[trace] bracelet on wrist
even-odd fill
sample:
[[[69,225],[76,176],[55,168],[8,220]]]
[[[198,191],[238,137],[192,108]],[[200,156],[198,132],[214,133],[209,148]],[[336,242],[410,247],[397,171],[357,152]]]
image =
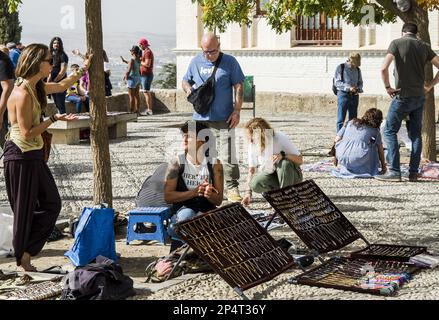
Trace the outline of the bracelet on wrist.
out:
[[[387,89],[391,88],[390,84],[389,86],[384,87]]]
[[[53,115],[49,118],[52,123],[56,122],[57,121],[59,120],[57,119],[56,115]]]

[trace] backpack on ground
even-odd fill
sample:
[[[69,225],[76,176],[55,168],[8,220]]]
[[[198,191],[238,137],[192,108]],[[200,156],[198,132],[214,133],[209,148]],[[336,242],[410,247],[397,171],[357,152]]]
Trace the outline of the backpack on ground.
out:
[[[66,275],[63,279],[63,287],[61,300],[118,300],[125,299],[136,294],[133,285],[133,280],[129,277],[123,274],[121,266],[112,260],[99,255],[96,259],[96,263],[92,263],[80,268],[78,268]]]

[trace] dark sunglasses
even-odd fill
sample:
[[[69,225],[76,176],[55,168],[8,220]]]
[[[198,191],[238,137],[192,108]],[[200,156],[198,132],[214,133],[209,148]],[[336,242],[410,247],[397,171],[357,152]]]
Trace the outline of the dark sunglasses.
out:
[[[203,49],[203,54],[207,55],[211,55],[215,54],[219,51],[218,47],[219,49],[219,44],[217,48],[217,49],[212,50],[208,50],[204,51]]]

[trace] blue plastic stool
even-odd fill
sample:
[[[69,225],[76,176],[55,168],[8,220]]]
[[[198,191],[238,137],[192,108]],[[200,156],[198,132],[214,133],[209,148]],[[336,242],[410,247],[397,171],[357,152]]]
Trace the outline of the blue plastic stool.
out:
[[[167,231],[164,225],[164,221],[170,219],[170,212],[169,208],[165,207],[140,207],[132,210],[128,213],[128,217],[127,236],[126,243],[128,244],[134,240],[156,240],[160,243],[165,244],[168,236]],[[133,231],[137,223],[146,223],[144,222],[153,223],[156,227],[156,231],[149,233],[140,233]]]

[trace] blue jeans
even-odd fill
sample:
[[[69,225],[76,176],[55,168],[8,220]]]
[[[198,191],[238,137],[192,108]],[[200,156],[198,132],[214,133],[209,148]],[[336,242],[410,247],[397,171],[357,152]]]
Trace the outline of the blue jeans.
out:
[[[52,97],[55,104],[61,115],[66,113],[65,103],[66,97],[66,91],[64,91],[64,92],[52,94]]]
[[[416,97],[397,97],[393,99],[387,116],[385,129],[384,130],[384,138],[388,149],[387,156],[387,162],[391,165],[389,169],[395,172],[400,172],[400,161],[399,144],[397,140],[397,134],[400,129],[402,121],[406,116],[409,116],[408,134],[410,139],[412,142],[412,147],[410,159],[410,173],[418,173],[422,149],[422,136],[421,138],[422,124],[423,108],[425,100],[425,96],[420,96]]]
[[[68,95],[70,96],[67,96],[66,100],[75,104],[76,109],[76,113],[81,113],[82,107],[82,102],[84,102],[86,112],[89,112],[89,97],[86,97],[86,100],[82,101],[80,96],[72,95]]]
[[[168,233],[171,238],[178,240],[180,240],[180,239],[176,233],[174,228],[175,224],[192,218],[196,216],[199,212],[197,212],[189,208],[187,208],[183,206],[177,212],[177,213],[172,216],[170,220],[170,224],[168,229]]]
[[[141,75],[140,77],[141,91],[150,91],[151,86],[154,76],[152,73],[151,74],[145,75]]]
[[[352,95],[346,92],[338,91],[337,96],[338,109],[337,114],[337,124],[336,126],[337,134],[343,126],[346,116],[347,112],[349,112],[349,118],[348,116],[349,121],[357,117],[358,106],[359,102],[359,95]]]

